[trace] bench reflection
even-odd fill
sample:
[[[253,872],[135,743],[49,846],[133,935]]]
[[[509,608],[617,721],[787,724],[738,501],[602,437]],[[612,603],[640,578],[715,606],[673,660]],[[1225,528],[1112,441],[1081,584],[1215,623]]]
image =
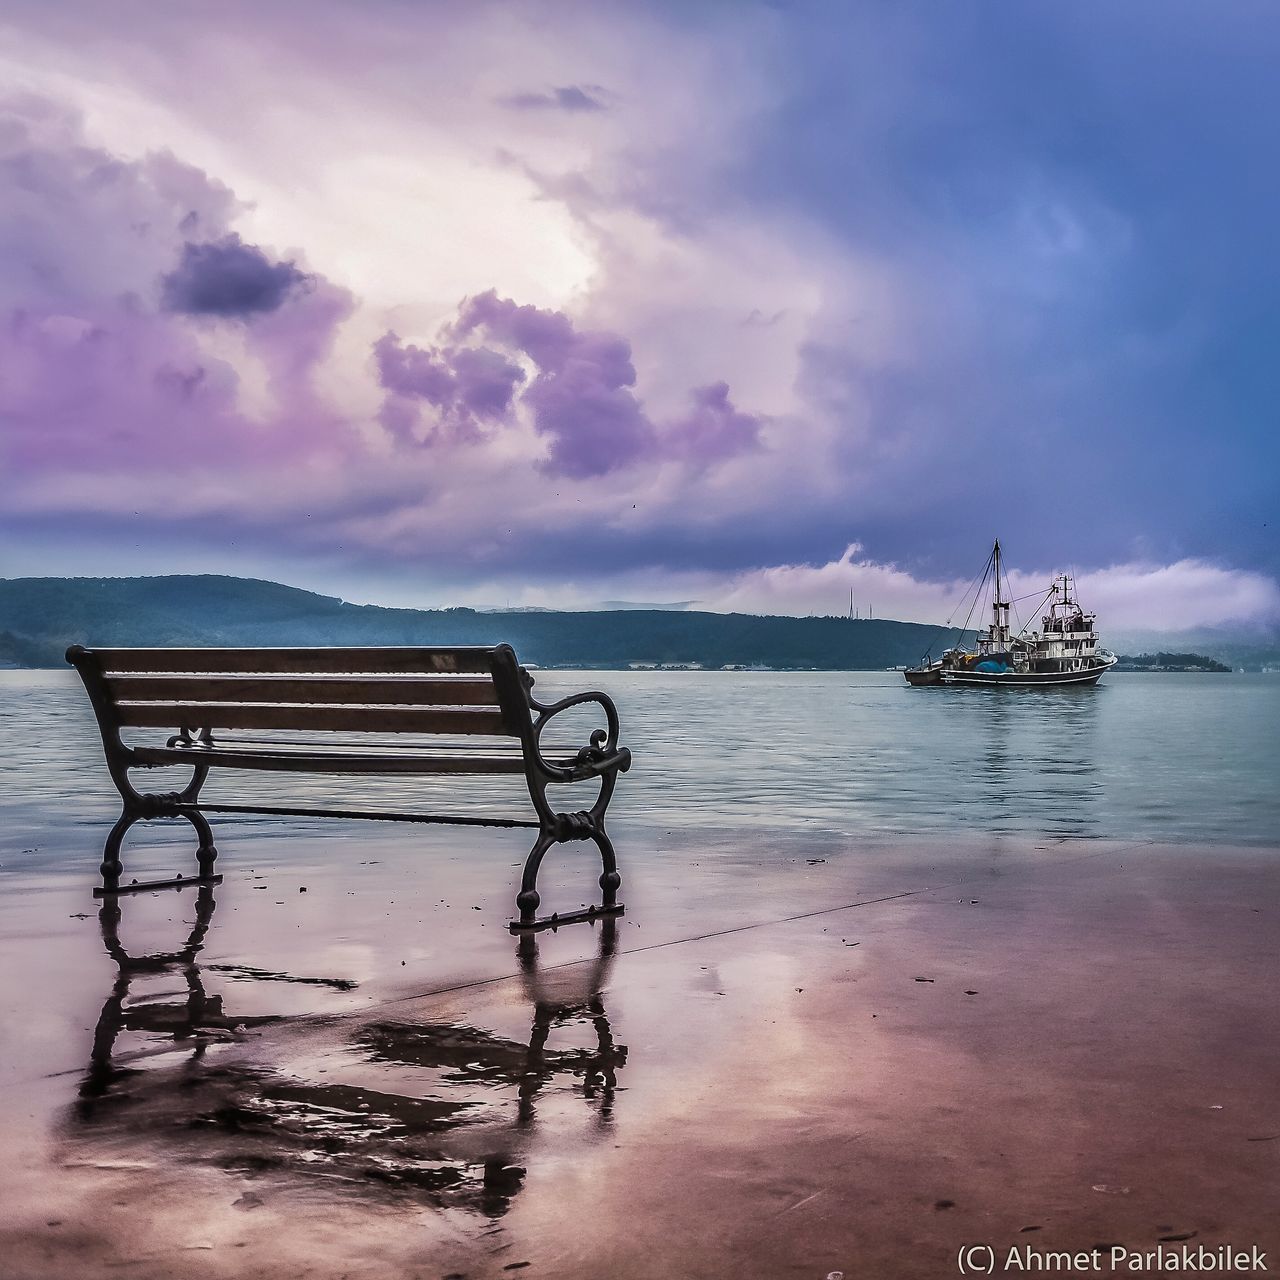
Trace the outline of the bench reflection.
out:
[[[297,1032],[315,1033],[316,1018],[272,1014],[237,1016],[227,996],[205,990],[220,968],[198,962],[215,910],[214,885],[201,885],[184,942],[170,953],[133,954],[122,942],[120,901],[106,901],[99,914],[104,947],[118,970],[100,1015],[67,1136],[71,1141],[147,1150],[259,1177],[348,1189],[502,1216],[520,1190],[541,1143],[554,1140],[538,1110],[552,1092],[581,1097],[589,1112],[589,1132],[601,1136],[612,1124],[620,1070],[628,1050],[616,1042],[604,998],[617,949],[617,920],[607,917],[597,922],[597,948],[587,961],[543,967],[539,959],[539,934],[521,934],[515,948],[521,996],[531,1007],[528,1039],[509,1037],[467,1021],[424,1021],[345,1015],[317,1058],[291,1075],[274,1066]],[[298,979],[241,966],[224,967],[255,981],[300,981],[350,987],[341,979]],[[148,979],[178,979],[167,991],[137,993]],[[567,1123],[563,1106],[555,1112],[554,1125]],[[275,1027],[269,1044],[261,1035],[268,1026]],[[119,1051],[127,1032],[131,1052]]]
[[[603,1000],[617,947],[617,920],[606,916],[599,921],[600,936],[597,952],[593,960],[542,970],[539,965],[537,935],[522,934],[516,950],[523,992],[534,1010],[528,1042],[512,1040],[464,1024],[379,1021],[366,1026],[355,1039],[374,1061],[433,1070],[451,1085],[491,1087],[505,1085],[517,1090],[517,1127],[530,1128],[536,1121],[536,1099],[544,1088],[563,1078],[578,1079],[584,1099],[595,1108],[598,1125],[607,1125],[611,1119],[619,1067],[625,1065],[627,1048],[616,1044]],[[596,1043],[588,1048],[553,1048],[548,1043],[555,1031],[576,1026],[590,1026]]]
[[[213,884],[200,885],[195,902],[195,918],[185,940],[177,951],[132,955],[121,942],[122,910],[118,899],[106,899],[98,914],[103,945],[118,971],[95,1027],[88,1069],[80,1088],[81,1115],[92,1119],[97,1101],[108,1096],[115,1085],[138,1074],[138,1068],[116,1064],[116,1045],[124,1032],[139,1033],[149,1038],[153,1049],[157,1041],[171,1040],[175,1046],[191,1046],[189,1066],[199,1062],[211,1040],[235,1036],[255,1027],[282,1020],[274,1015],[230,1018],[224,1011],[222,995],[208,995],[198,959],[216,907]],[[176,999],[168,993],[131,1000],[134,981],[164,976],[182,978],[186,994]]]

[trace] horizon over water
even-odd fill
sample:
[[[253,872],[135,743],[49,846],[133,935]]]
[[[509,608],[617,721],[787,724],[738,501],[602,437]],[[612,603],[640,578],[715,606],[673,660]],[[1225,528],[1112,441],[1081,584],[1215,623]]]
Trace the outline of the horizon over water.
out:
[[[635,766],[621,782],[609,815],[616,835],[631,823],[668,828],[826,829],[877,838],[990,834],[1280,847],[1280,677],[1236,674],[1108,674],[1097,688],[1060,690],[908,689],[898,673],[575,672],[537,671],[539,697],[601,687],[619,703],[623,743],[634,750]],[[119,812],[86,696],[72,671],[4,670],[0,672],[0,808],[4,816],[0,874],[58,869],[68,854],[67,828],[95,828],[75,837],[74,866],[97,860],[107,825]],[[442,798],[441,780],[347,779],[214,771],[201,798],[476,812],[478,807],[524,817],[529,804],[520,779],[469,778],[459,805]],[[322,820],[220,817],[219,826],[252,823],[259,834],[287,836]],[[180,774],[157,770],[144,782],[145,790],[169,789]],[[580,719],[566,737],[593,727]],[[580,804],[565,791],[561,808]]]

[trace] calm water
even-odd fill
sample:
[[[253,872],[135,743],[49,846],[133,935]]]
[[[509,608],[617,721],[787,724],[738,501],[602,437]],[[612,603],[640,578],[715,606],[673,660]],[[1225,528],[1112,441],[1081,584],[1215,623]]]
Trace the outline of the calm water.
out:
[[[895,673],[541,672],[538,687],[542,696],[599,685],[615,695],[636,764],[615,799],[616,822],[671,829],[705,825],[779,829],[819,828],[874,834],[1004,833],[1280,846],[1280,676],[1114,673],[1094,690],[907,689]],[[0,875],[44,861],[22,850],[36,847],[53,861],[87,838],[76,830],[112,818],[118,811],[84,695],[73,672],[1,671],[0,684]],[[322,802],[334,792],[332,779],[216,773],[203,798],[272,798]],[[343,803],[379,802],[447,809],[448,780],[344,782]],[[526,806],[518,779],[469,780],[464,795],[521,816]],[[285,835],[306,821],[239,819]],[[179,779],[158,771],[147,786],[165,790]]]

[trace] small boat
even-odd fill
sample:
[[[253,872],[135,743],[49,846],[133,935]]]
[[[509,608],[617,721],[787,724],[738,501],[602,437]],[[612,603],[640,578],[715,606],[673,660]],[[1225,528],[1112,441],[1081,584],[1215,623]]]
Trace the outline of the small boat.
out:
[[[1030,612],[1032,620],[1044,608],[1037,631],[1025,626],[1014,634],[1009,611],[1018,601],[1006,598],[1008,585],[1002,573],[1000,544],[997,539],[970,604],[969,614],[960,630],[963,636],[980,598],[991,587],[991,623],[977,635],[973,649],[954,644],[937,659],[903,671],[908,685],[1050,686],[1093,685],[1118,661],[1115,655],[1098,644],[1095,614],[1085,612],[1075,599],[1071,575],[1059,574]]]

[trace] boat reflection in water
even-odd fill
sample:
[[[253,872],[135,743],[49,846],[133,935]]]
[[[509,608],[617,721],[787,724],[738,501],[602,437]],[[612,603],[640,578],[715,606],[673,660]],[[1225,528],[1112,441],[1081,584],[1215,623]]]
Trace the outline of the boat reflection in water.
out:
[[[931,767],[947,770],[947,787],[954,813],[967,829],[998,834],[1026,834],[1030,829],[1054,837],[1077,838],[1100,834],[1107,776],[1098,761],[1099,723],[1105,707],[1097,698],[1065,696],[1053,688],[1040,691],[1028,689],[1018,696],[994,697],[976,693],[945,698],[934,704],[935,714],[946,723],[940,739],[969,745],[967,750],[933,762]]]
[[[214,887],[201,886],[189,936],[174,952],[134,956],[120,942],[120,903],[109,898],[99,913],[103,942],[118,970],[93,1035],[89,1065],[62,1133],[66,1143],[118,1158],[144,1148],[149,1159],[165,1156],[271,1180],[276,1190],[320,1183],[339,1194],[344,1187],[500,1217],[522,1187],[537,1131],[539,1098],[551,1087],[580,1094],[597,1132],[609,1131],[619,1071],[628,1051],[616,1043],[603,1001],[617,943],[616,920],[601,919],[597,953],[590,962],[541,970],[536,935],[522,935],[516,949],[523,995],[533,1007],[527,1043],[463,1023],[378,1019],[377,1010],[337,1022],[337,1042],[324,1057],[327,1073],[349,1079],[327,1081],[287,1073],[266,1059],[296,1032],[316,1029],[315,1017],[239,1016],[225,1007],[226,996],[208,993],[199,956],[215,909]],[[355,985],[346,979],[302,978],[233,966],[207,966],[255,976],[263,982],[303,982],[346,990]],[[166,984],[164,993],[133,995],[130,988]],[[587,1047],[552,1047],[562,1036]],[[270,1044],[259,1032],[274,1026]]]

